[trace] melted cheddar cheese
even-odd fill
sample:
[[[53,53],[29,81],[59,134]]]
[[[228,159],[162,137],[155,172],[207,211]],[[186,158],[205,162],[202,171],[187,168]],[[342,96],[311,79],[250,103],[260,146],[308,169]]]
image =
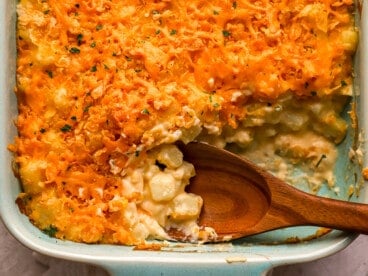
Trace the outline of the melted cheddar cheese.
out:
[[[285,178],[289,167],[298,164],[306,164],[306,171],[317,176],[313,189],[318,189],[316,182],[326,181],[332,187],[334,181],[332,172],[336,156],[335,145],[345,137],[346,125],[339,114],[352,89],[352,57],[358,40],[352,15],[353,0],[258,0],[216,1],[148,0],[21,0],[18,6],[18,26],[17,93],[19,113],[17,124],[19,135],[10,147],[14,153],[24,191],[19,195],[18,203],[22,210],[37,227],[58,238],[91,243],[138,244],[149,238],[168,239],[166,230],[174,225],[199,239],[202,234],[196,223],[202,204],[201,198],[183,191],[195,169],[183,160],[180,151],[172,144],[179,140],[186,143],[197,139],[231,149],[247,156]]]

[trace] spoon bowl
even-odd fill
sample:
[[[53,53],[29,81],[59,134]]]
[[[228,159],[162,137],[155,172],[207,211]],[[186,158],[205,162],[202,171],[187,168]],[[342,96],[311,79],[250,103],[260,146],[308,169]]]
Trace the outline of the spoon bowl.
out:
[[[217,235],[209,238],[206,242],[218,242],[236,239],[265,232],[271,230],[292,226],[310,225],[368,234],[368,205],[331,199],[313,195],[298,190],[260,167],[245,159],[228,151],[201,142],[193,142],[186,145],[179,145],[184,155],[184,159],[193,164],[196,169],[196,175],[192,180],[186,191],[202,196],[204,202],[203,207],[198,223],[202,227],[210,227],[214,229]],[[169,234],[176,240],[187,242],[188,238],[177,231],[173,231]]]

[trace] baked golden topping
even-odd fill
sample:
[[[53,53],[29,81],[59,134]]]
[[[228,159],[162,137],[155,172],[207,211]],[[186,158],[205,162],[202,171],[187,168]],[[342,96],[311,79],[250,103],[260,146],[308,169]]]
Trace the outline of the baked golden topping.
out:
[[[69,0],[21,0],[18,6],[18,31],[17,92],[19,112],[17,123],[19,136],[11,147],[15,154],[24,191],[19,197],[19,203],[35,225],[57,237],[90,243],[94,242],[136,244],[148,238],[168,238],[164,229],[173,226],[184,227],[190,235],[202,235],[195,222],[202,206],[201,197],[184,192],[195,169],[183,160],[182,153],[172,144],[179,140],[188,142],[198,138],[221,146],[236,144],[259,163],[265,160],[259,150],[272,144],[275,152],[283,160],[303,160],[321,170],[320,178],[333,186],[332,170],[335,158],[334,145],[343,139],[347,126],[339,116],[345,96],[351,95],[352,77],[352,59],[357,40],[352,14],[352,1],[321,0],[199,1]],[[314,146],[305,149],[302,140],[301,136],[310,138]]]

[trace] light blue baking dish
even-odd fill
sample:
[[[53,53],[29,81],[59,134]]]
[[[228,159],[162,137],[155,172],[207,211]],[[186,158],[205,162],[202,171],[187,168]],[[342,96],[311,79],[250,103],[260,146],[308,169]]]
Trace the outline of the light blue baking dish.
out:
[[[103,267],[112,274],[140,275],[149,272],[150,275],[188,275],[199,274],[224,275],[229,272],[233,275],[260,275],[265,274],[274,267],[281,265],[315,260],[335,253],[349,245],[355,238],[356,234],[334,231],[322,237],[299,243],[284,243],[287,238],[297,237],[302,239],[314,234],[318,228],[310,227],[298,227],[275,231],[230,243],[211,245],[187,245],[169,244],[160,251],[135,251],[132,247],[107,245],[89,245],[57,240],[44,234],[32,225],[25,216],[20,213],[15,203],[16,198],[20,190],[20,186],[11,169],[11,155],[7,150],[7,145],[12,142],[16,132],[13,122],[16,117],[17,112],[15,96],[12,92],[15,82],[16,47],[15,43],[16,1],[0,0],[0,69],[0,129],[0,215],[9,232],[23,244],[33,250],[43,254],[59,258],[88,263]],[[368,82],[361,76],[368,76],[368,7],[366,3],[361,2],[362,10],[360,21],[357,13],[358,23],[360,30],[360,41],[359,48],[356,58],[356,68],[357,76],[355,85],[356,97],[359,108],[360,128],[368,131],[368,108],[363,106],[368,102]],[[353,131],[340,147],[341,158],[336,169],[336,175],[340,189],[340,199],[346,199],[348,184],[353,182],[360,169],[349,163],[347,155],[353,139]],[[359,197],[353,196],[351,200],[363,202],[368,202],[368,192],[363,187]],[[336,197],[334,191],[322,190],[321,194]]]

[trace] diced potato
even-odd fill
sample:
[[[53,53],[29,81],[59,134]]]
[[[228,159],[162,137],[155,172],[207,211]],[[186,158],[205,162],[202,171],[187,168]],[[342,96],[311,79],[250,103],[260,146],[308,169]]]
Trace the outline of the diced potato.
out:
[[[174,145],[165,145],[159,153],[157,157],[157,160],[161,163],[169,167],[170,168],[177,168],[182,165],[183,161],[183,155],[181,151]]]
[[[173,219],[178,220],[183,220],[196,218],[200,213],[202,207],[203,201],[201,197],[194,194],[181,193],[178,196],[174,198],[173,203],[173,212],[171,215]]]
[[[187,181],[189,178],[194,176],[195,174],[194,166],[192,164],[185,161],[184,161],[182,165],[173,172],[173,176],[177,179],[183,182],[187,182]],[[185,184],[187,183],[182,183]]]
[[[42,160],[38,160],[34,159],[35,160],[30,160],[20,166],[20,171],[19,171],[21,176],[23,185],[25,192],[29,193],[31,194],[40,192],[43,188],[43,182],[45,178],[45,169],[47,164],[46,162]]]
[[[156,201],[166,201],[170,200],[175,197],[178,191],[180,184],[171,174],[169,174],[162,172],[158,172],[160,173],[155,174],[149,182],[149,185],[151,193],[152,199]]]
[[[350,28],[341,32],[341,41],[343,42],[344,48],[345,50],[350,51],[354,51],[356,48],[358,41],[358,34],[354,27]]]

